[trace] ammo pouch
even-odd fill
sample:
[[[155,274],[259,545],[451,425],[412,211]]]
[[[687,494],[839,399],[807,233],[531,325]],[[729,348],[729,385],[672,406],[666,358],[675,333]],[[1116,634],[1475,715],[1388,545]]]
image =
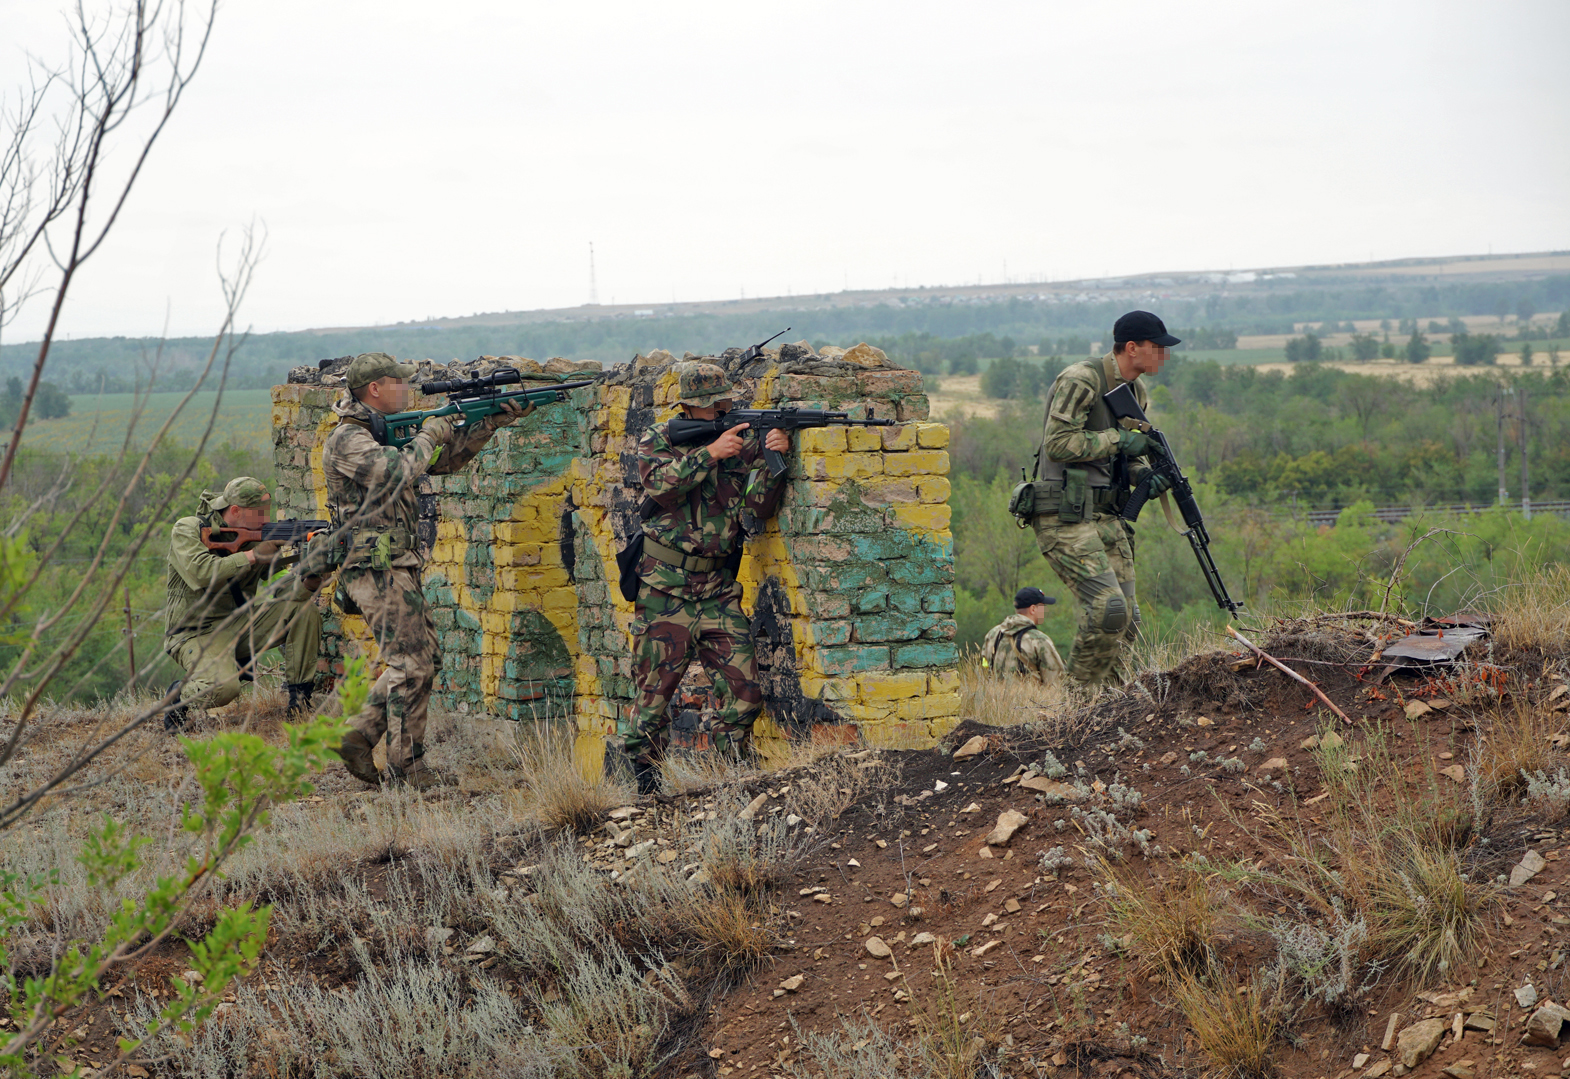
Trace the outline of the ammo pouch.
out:
[[[1066,468],[1057,514],[1060,524],[1072,524],[1084,521],[1087,517],[1087,501],[1090,496],[1090,488],[1088,482],[1088,473],[1085,469]]]
[[[1046,486],[1041,481],[1027,480],[1015,485],[1011,492],[1007,508],[1010,515],[1018,519],[1023,528],[1038,513],[1037,504],[1046,500],[1038,497],[1038,492]]]
[[[628,603],[636,603],[641,588],[641,579],[636,572],[643,555],[645,539],[644,533],[640,530],[632,535],[626,545],[616,556],[619,573],[619,592]]]
[[[349,549],[344,558],[344,566],[352,568],[367,568],[384,571],[390,569],[394,559],[414,549],[414,536],[406,529],[396,527],[384,531],[354,530],[349,543]]]

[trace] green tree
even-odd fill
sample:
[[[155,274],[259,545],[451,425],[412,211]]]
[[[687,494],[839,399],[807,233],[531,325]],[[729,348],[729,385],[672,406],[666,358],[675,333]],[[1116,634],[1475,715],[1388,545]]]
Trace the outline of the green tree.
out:
[[[1287,361],[1293,363],[1316,362],[1320,359],[1322,351],[1321,338],[1312,332],[1308,332],[1302,337],[1289,339],[1285,347],[1285,357]]]
[[[1397,354],[1397,346],[1392,342],[1386,340],[1380,346],[1380,357],[1387,359],[1394,359]]]
[[[1503,324],[1509,315],[1510,309],[1510,304],[1504,297],[1500,297],[1496,302],[1495,307],[1495,313],[1499,322]]]
[[[1426,362],[1432,354],[1432,348],[1426,337],[1414,328],[1405,348],[1405,358],[1408,363],[1415,364]]]
[[[1374,335],[1370,334],[1354,334],[1351,339],[1351,347],[1354,359],[1360,362],[1368,362],[1378,357],[1380,353],[1380,342]]]
[[[1499,339],[1497,335],[1461,333],[1452,336],[1451,343],[1456,365],[1461,366],[1486,366],[1494,364],[1499,345]]]
[[[1530,366],[1533,364],[1534,356],[1532,345],[1530,342],[1523,342],[1520,351],[1520,359],[1522,366]]]
[[[1570,310],[1566,310],[1561,312],[1555,324],[1554,335],[1557,338],[1570,337]]]
[[[1518,319],[1523,325],[1530,322],[1533,317],[1537,312],[1535,306],[1529,297],[1523,296],[1518,300],[1515,308]]]

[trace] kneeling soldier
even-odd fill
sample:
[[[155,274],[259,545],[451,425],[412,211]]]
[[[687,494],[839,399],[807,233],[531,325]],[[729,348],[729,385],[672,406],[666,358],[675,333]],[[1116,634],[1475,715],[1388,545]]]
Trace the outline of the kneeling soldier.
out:
[[[1046,596],[1038,587],[1024,587],[1016,594],[1014,614],[988,632],[982,646],[982,665],[998,676],[1014,675],[1034,678],[1044,684],[1054,682],[1065,673],[1064,664],[1052,640],[1038,628],[1045,617],[1047,605],[1055,603],[1055,598]]]
[[[421,573],[425,559],[415,538],[418,519],[417,483],[421,475],[457,472],[474,458],[498,428],[511,424],[526,413],[515,404],[471,426],[458,428],[446,417],[427,420],[415,438],[400,449],[378,443],[369,431],[373,411],[386,415],[406,411],[411,396],[408,381],[418,370],[382,352],[357,355],[346,371],[347,395],[332,407],[340,420],[323,447],[323,465],[332,525],[353,532],[348,554],[339,575],[341,597],[347,597],[346,612],[362,614],[378,645],[384,670],[374,683],[361,711],[347,720],[351,729],[339,751],[350,774],[371,786],[381,782],[372,757],[374,744],[386,735],[388,778],[420,789],[452,782],[425,765],[423,740],[429,700],[438,664],[436,630],[423,596]]]
[[[164,726],[172,731],[183,724],[189,707],[217,708],[236,700],[242,680],[252,679],[256,658],[271,647],[283,648],[290,714],[305,711],[311,701],[320,643],[321,614],[313,599],[322,578],[291,572],[263,588],[262,583],[273,571],[273,561],[282,545],[272,540],[248,544],[232,555],[210,549],[202,540],[201,528],[258,530],[269,521],[271,502],[265,486],[256,478],[240,477],[230,481],[218,496],[204,495],[199,514],[179,519],[173,527],[169,552],[164,650],[186,671],[177,704],[164,715]]]
[[[625,752],[632,758],[640,794],[658,790],[657,764],[669,743],[669,704],[695,654],[714,674],[720,714],[712,730],[715,749],[738,758],[750,758],[752,726],[763,706],[749,621],[741,606],[742,589],[728,563],[741,551],[743,510],[761,522],[774,515],[784,492],[784,477],[771,479],[763,467],[760,440],[745,438],[746,424],[730,429],[706,446],[671,446],[663,423],[652,426],[640,442],[639,472],[644,491],[655,512],[645,521],[643,557],[636,570],[643,585],[636,609],[633,674],[638,689],[632,732],[624,741]],[[732,390],[721,367],[709,364],[678,364],[680,405],[687,418],[710,420],[733,408]],[[788,433],[771,429],[763,445],[782,454],[791,448]]]

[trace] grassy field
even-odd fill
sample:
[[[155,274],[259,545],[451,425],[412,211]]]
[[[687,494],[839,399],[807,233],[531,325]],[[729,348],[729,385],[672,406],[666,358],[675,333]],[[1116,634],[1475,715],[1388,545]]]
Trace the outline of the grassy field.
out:
[[[184,397],[184,393],[155,393],[138,400],[134,394],[118,394],[73,396],[71,416],[29,423],[25,444],[40,449],[94,453],[114,452],[122,443],[138,409],[141,416],[136,420],[134,442],[143,446],[161,427]],[[271,398],[269,389],[227,391],[224,395],[212,436],[217,445],[226,442],[264,452],[271,444]],[[201,437],[215,403],[215,393],[198,393],[191,398],[170,429],[170,435],[181,444],[193,444]]]

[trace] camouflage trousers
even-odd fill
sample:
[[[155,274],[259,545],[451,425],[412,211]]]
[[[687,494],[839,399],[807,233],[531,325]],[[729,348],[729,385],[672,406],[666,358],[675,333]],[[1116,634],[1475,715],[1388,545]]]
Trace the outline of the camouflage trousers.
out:
[[[269,648],[282,648],[286,684],[313,683],[317,673],[322,617],[313,595],[300,588],[288,596],[261,594],[210,633],[188,639],[168,651],[186,673],[180,692],[180,703],[207,709],[225,706],[240,696],[240,673]]]
[[[741,608],[739,595],[692,601],[649,589],[638,601],[636,614],[643,628],[635,635],[633,676],[638,692],[635,703],[632,732],[623,743],[628,756],[650,763],[661,758],[669,743],[669,704],[695,655],[714,674],[719,713],[711,730],[715,747],[723,752],[746,752],[752,727],[764,705],[749,621]]]
[[[439,663],[435,628],[424,599],[419,570],[395,567],[388,570],[359,568],[342,571],[341,585],[358,608],[376,641],[384,669],[374,683],[362,709],[347,722],[373,745],[385,735],[388,767],[404,774],[423,768],[424,739],[429,699]]]
[[[1115,515],[1096,514],[1094,520],[1064,525],[1053,515],[1039,515],[1033,520],[1038,547],[1058,577],[1074,592],[1079,604],[1078,627],[1066,669],[1069,676],[1082,684],[1125,684],[1132,676],[1130,648],[1137,637],[1140,617],[1135,595],[1135,576],[1132,528]]]

